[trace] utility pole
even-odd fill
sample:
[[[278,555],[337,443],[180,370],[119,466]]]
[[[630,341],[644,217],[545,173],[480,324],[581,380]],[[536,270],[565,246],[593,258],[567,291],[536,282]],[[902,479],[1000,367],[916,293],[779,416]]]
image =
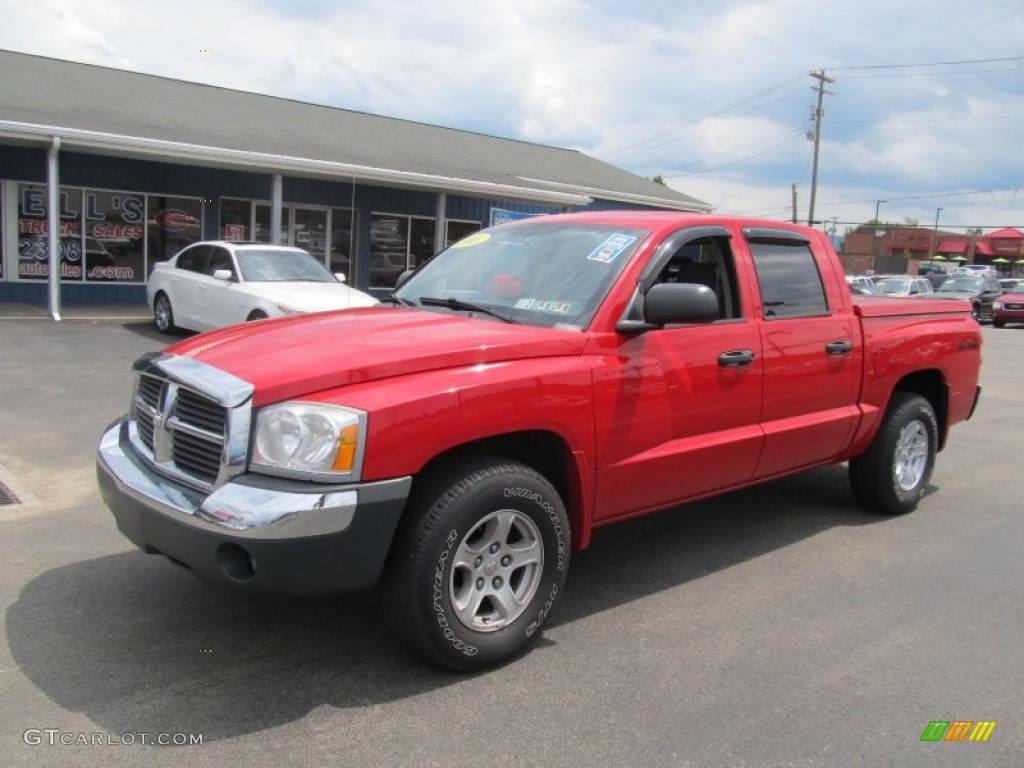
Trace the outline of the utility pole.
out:
[[[792,216],[791,220],[793,224],[797,223],[798,218],[797,203],[797,186],[796,182],[791,184],[792,198]]]
[[[833,94],[824,88],[825,83],[834,83],[835,79],[826,75],[824,70],[817,70],[809,73],[811,77],[817,79],[818,83],[814,88],[817,92],[817,104],[814,114],[815,125],[814,134],[814,145],[812,175],[808,219],[808,226],[814,226],[814,215],[818,169],[818,164],[823,115],[823,98],[826,93]]]

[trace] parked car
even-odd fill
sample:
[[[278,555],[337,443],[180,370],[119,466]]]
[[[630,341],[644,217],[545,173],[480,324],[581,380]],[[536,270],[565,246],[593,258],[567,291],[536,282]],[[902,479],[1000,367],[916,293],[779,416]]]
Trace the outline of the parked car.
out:
[[[883,282],[879,289],[880,295],[906,297],[934,293],[934,289],[931,283],[928,279],[921,277],[903,277],[901,278],[891,278]]]
[[[845,275],[847,285],[853,293],[864,294],[873,294],[878,292],[872,277],[865,275]]]
[[[1024,292],[1024,279],[1018,278],[1003,278],[999,280],[1000,287],[1004,293],[1013,293]]]
[[[995,328],[1002,328],[1008,323],[1024,323],[1024,281],[1019,281],[1020,283],[1014,290],[1001,296],[993,303],[992,316],[992,323]]]
[[[965,264],[958,267],[948,274],[952,277],[970,276],[997,277],[998,273],[996,269],[990,265],[980,264]]]
[[[969,300],[972,307],[972,314],[979,322],[992,319],[993,302],[1003,293],[997,280],[992,277],[970,276],[956,276],[948,278],[933,295],[935,298]]]
[[[344,275],[332,275],[320,261],[302,249],[259,243],[213,241],[193,244],[166,261],[156,265],[147,285],[147,296],[158,330],[166,334],[176,328],[203,331],[252,320],[344,308],[369,306],[378,303],[376,298],[343,284]]]

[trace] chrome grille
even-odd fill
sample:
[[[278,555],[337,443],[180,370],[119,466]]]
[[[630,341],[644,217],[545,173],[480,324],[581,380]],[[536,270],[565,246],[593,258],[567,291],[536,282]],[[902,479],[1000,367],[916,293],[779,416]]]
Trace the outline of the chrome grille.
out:
[[[219,370],[193,360],[165,355],[149,355],[135,363],[138,376],[133,400],[129,433],[138,453],[158,471],[192,486],[206,490],[217,487],[233,475],[243,471],[246,459],[251,405],[251,386]]]
[[[1004,309],[1018,311],[1024,309],[1024,303],[1012,302],[1014,303],[1004,303]]]

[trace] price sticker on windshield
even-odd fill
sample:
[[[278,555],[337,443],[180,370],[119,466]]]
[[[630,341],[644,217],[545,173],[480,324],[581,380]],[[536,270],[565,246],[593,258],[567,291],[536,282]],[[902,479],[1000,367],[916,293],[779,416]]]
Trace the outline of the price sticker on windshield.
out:
[[[590,254],[588,255],[587,259],[607,264],[612,262],[616,258],[628,247],[636,240],[636,237],[623,234],[614,234],[609,237]]]

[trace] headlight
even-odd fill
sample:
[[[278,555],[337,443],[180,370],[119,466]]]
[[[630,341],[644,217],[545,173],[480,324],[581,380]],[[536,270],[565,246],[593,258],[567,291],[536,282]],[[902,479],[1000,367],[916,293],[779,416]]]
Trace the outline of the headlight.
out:
[[[993,303],[993,309],[997,310],[1002,308],[1002,303],[998,301],[997,301]]]
[[[264,408],[257,415],[252,465],[254,470],[271,474],[300,475],[308,479],[331,481],[358,480],[360,476],[367,418],[365,412],[341,406],[297,401],[289,401]]]

